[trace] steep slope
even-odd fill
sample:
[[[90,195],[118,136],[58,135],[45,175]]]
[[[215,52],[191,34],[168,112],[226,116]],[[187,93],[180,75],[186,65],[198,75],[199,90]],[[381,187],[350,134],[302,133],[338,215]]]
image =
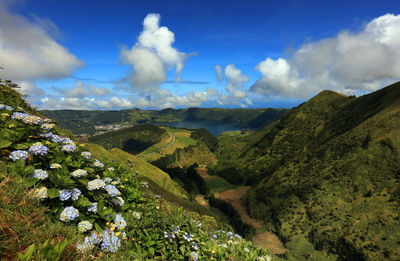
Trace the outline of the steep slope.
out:
[[[400,260],[400,252],[398,238],[400,238],[400,196],[400,82],[359,98],[345,96],[329,91],[324,91],[309,101],[293,109],[275,124],[266,126],[258,132],[245,138],[247,144],[242,149],[243,153],[234,153],[225,157],[225,164],[235,161],[236,170],[255,185],[245,199],[251,216],[263,219],[269,228],[277,232],[285,242],[289,251],[288,257],[298,260]],[[229,151],[225,146],[223,151]]]
[[[176,195],[183,198],[187,198],[185,191],[174,181],[170,177],[167,173],[141,159],[140,159],[133,155],[119,149],[115,148],[108,150],[101,146],[96,144],[87,143],[85,146],[95,157],[101,160],[110,160],[128,168],[132,168],[136,170],[144,176],[148,178],[163,188],[167,191]]]

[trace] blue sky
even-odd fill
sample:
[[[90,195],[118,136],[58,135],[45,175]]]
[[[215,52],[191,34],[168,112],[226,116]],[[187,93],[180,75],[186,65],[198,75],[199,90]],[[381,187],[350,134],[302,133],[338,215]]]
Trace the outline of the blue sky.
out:
[[[293,107],[326,88],[347,94],[359,95],[375,90],[400,79],[400,3],[396,1],[168,1],[66,1],[36,0],[16,1],[4,0],[0,7],[0,65],[6,69],[0,71],[0,78],[9,78],[19,83],[31,102],[45,109],[104,109],[186,107]]]

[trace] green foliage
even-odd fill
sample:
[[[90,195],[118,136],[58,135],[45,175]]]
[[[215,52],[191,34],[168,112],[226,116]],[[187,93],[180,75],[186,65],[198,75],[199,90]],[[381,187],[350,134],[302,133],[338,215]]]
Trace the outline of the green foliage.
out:
[[[214,151],[217,143],[218,141],[216,137],[210,133],[207,129],[203,128],[195,130],[191,133],[190,137],[194,139],[203,141],[208,148],[212,151]]]
[[[143,151],[149,147],[161,141],[164,137],[168,135],[165,130],[157,126],[149,124],[143,124],[107,133],[101,135],[97,135],[89,138],[89,142],[95,143],[100,145],[108,149],[115,148],[119,148],[129,153],[133,154],[137,154]]]
[[[236,231],[242,235],[247,239],[250,240],[252,239],[256,231],[255,230],[252,226],[248,224],[243,222],[238,212],[234,209],[232,205],[223,200],[215,198],[213,194],[212,194],[208,197],[210,205],[211,206],[220,209],[223,213],[227,215],[229,222],[229,223],[235,230]]]
[[[217,148],[219,162],[215,173],[226,168],[234,167],[241,176],[249,183],[254,185],[245,199],[250,215],[263,220],[268,228],[273,230],[283,239],[291,257],[295,260],[400,260],[400,252],[396,238],[400,237],[399,179],[400,165],[400,82],[359,98],[345,96],[329,91],[324,91],[309,101],[293,109],[283,116],[280,121],[267,125],[254,134],[243,137],[224,137],[220,139]]]

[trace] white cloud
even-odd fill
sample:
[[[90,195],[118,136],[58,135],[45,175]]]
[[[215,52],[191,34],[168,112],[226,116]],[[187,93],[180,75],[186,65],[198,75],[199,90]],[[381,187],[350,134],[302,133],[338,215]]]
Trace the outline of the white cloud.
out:
[[[247,76],[243,75],[242,71],[236,68],[234,65],[230,64],[225,69],[225,76],[228,80],[227,84],[226,89],[230,96],[235,99],[242,99],[246,97],[246,92],[243,88],[243,85],[248,82],[249,76]]]
[[[59,110],[63,109],[78,110],[90,110],[97,109],[96,100],[93,98],[67,98],[63,97],[58,99],[54,98],[44,97],[46,98],[41,99],[41,102],[40,109],[45,110]]]
[[[120,54],[120,61],[126,64],[132,65],[132,71],[130,75],[130,86],[133,90],[148,94],[157,91],[162,83],[167,79],[166,72],[175,68],[175,80],[180,81],[180,74],[184,66],[184,62],[188,55],[179,51],[172,46],[175,41],[174,33],[164,26],[160,27],[160,14],[148,14],[143,22],[143,30],[139,36],[136,44],[130,49],[122,48]]]
[[[223,74],[221,65],[215,65],[215,68],[214,66],[217,76],[218,83],[219,81],[220,83],[223,79]]]
[[[251,91],[268,96],[272,96],[306,98],[325,89],[329,89],[347,93],[354,93],[375,90],[390,82],[400,80],[400,15],[387,14],[370,21],[360,33],[352,33],[348,31],[342,31],[335,37],[305,44],[298,49],[291,58],[287,60],[280,58],[276,60],[267,58],[255,67],[263,75],[256,83],[251,86]]]
[[[149,48],[143,47],[134,46],[131,50],[122,49],[120,55],[122,62],[132,65],[132,72],[130,76],[131,87],[136,90],[142,93],[151,93],[158,90],[160,88],[160,84],[167,79],[166,74],[163,63],[159,57]]]
[[[69,98],[83,98],[91,96],[103,96],[112,94],[112,93],[108,88],[102,87],[96,87],[92,85],[83,83],[81,80],[77,81],[75,86],[66,89],[64,88],[53,87],[53,90],[59,92],[65,96]]]
[[[16,81],[26,81],[46,78],[47,79],[57,79],[69,76],[76,70],[85,64],[80,60],[67,49],[55,41],[43,27],[47,28],[54,27],[48,20],[36,18],[37,23],[32,22],[21,16],[9,12],[4,4],[0,4],[0,66],[5,68],[0,71],[0,77],[10,79]]]

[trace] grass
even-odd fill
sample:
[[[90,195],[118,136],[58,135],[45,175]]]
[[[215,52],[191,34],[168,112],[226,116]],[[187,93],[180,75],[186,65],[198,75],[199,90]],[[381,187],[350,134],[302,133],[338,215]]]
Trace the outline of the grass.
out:
[[[23,185],[23,178],[20,176],[15,176],[7,173],[6,170],[5,162],[0,161],[0,254],[1,260],[15,260],[17,253],[22,253],[29,246],[34,243],[39,245],[48,239],[55,239],[56,243],[65,240],[77,239],[76,228],[71,226],[66,226],[60,222],[51,220],[47,214],[50,210],[31,197],[27,190]],[[69,245],[64,252],[64,257],[71,257],[75,256],[75,250],[73,245]]]
[[[202,177],[210,191],[216,193],[216,192],[220,192],[236,187],[224,179],[218,176],[211,176],[207,174],[207,170],[204,168],[197,168],[197,170],[198,174]]]

